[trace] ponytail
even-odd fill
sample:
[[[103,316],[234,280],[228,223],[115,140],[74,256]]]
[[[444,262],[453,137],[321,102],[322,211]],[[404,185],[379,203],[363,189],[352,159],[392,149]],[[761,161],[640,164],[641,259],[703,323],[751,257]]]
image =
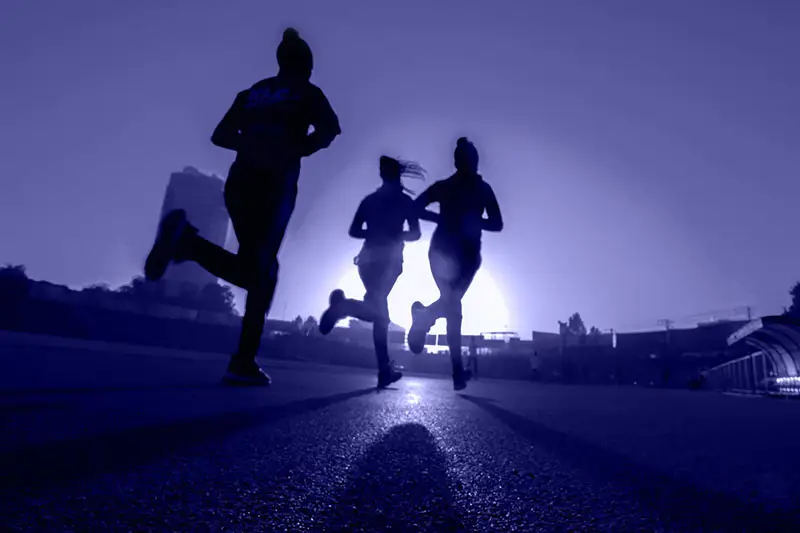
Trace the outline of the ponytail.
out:
[[[413,196],[417,193],[401,183],[403,178],[425,180],[427,173],[423,167],[416,162],[407,160],[403,160],[386,156],[381,156],[381,164],[392,167],[396,174],[398,183],[401,187],[403,191]]]

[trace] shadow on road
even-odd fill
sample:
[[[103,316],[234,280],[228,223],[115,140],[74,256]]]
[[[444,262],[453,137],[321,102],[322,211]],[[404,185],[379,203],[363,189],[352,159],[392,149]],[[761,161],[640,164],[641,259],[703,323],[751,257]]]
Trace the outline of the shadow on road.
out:
[[[728,493],[703,489],[688,480],[677,479],[653,468],[639,463],[624,455],[577,436],[555,430],[494,405],[490,400],[472,396],[461,396],[500,420],[511,429],[538,446],[600,480],[628,487],[638,500],[657,512],[661,516],[703,531],[800,531],[800,516],[777,510],[771,511],[760,505],[743,501]]]
[[[222,388],[224,385],[220,383],[209,383],[208,381],[198,382],[196,383],[170,384],[148,384],[108,386],[51,387],[6,388],[0,390],[0,397],[55,395],[62,395],[96,393],[121,392],[147,391],[162,390],[209,390]]]
[[[326,531],[357,532],[398,531],[468,531],[454,506],[446,466],[446,456],[439,448],[430,432],[422,424],[410,423],[392,427],[380,440],[370,446],[366,453],[355,463],[346,488],[326,518]]]
[[[233,433],[250,427],[267,425],[282,419],[303,414],[374,392],[375,387],[323,397],[301,400],[282,405],[274,405],[248,410],[237,411],[172,423],[136,428],[108,434],[45,444],[0,454],[0,493],[42,487],[69,480],[85,478],[98,474],[128,469],[170,453],[182,447],[194,445],[207,440],[223,438]]]

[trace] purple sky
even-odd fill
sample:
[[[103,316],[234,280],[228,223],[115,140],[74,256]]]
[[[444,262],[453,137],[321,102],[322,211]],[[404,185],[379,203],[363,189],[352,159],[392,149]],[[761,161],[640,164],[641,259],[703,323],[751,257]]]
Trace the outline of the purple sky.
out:
[[[224,175],[233,155],[210,144],[209,135],[239,89],[275,72],[274,49],[286,24],[296,25],[314,49],[317,66],[312,80],[324,89],[340,117],[344,133],[328,150],[305,162],[298,208],[282,252],[282,278],[272,315],[317,314],[358,248],[345,232],[359,199],[378,185],[377,158],[383,152],[419,160],[437,178],[450,171],[455,137],[468,134],[481,149],[483,174],[494,186],[506,219],[506,232],[485,236],[485,266],[503,290],[516,331],[555,330],[557,320],[579,310],[589,324],[623,329],[651,325],[657,320],[750,304],[759,312],[777,312],[788,302],[787,290],[800,276],[800,246],[794,237],[800,186],[800,3],[789,0],[541,1],[302,1],[140,0],[136,2],[7,0],[0,3],[0,153],[4,173],[0,201],[0,262],[25,263],[32,277],[77,286],[103,281],[119,285],[139,273],[155,229],[168,174],[189,165]]]

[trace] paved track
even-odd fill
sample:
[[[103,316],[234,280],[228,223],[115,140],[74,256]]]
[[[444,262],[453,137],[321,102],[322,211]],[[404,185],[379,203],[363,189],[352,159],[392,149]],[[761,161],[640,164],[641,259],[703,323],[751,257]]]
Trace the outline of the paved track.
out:
[[[479,381],[460,394],[445,380],[409,375],[392,390],[375,392],[375,375],[356,369],[274,361],[265,362],[276,383],[268,390],[227,388],[217,382],[226,361],[221,356],[123,348],[77,343],[65,348],[56,341],[46,345],[0,343],[0,434],[0,529],[15,531],[385,531],[800,531],[800,458],[797,426],[800,402],[733,397],[714,394],[622,388],[544,386],[521,382]]]

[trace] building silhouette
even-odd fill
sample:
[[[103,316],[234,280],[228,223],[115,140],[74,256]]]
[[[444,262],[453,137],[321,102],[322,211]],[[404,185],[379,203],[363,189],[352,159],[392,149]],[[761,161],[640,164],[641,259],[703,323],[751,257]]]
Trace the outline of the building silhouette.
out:
[[[229,219],[224,202],[224,180],[216,176],[205,174],[193,167],[187,166],[182,171],[171,174],[166,190],[161,212],[161,218],[173,209],[184,209],[191,224],[195,226],[203,237],[220,246],[224,246],[228,235]],[[217,283],[218,279],[194,262],[174,264],[166,273],[163,279],[168,292],[196,291],[210,283]]]

